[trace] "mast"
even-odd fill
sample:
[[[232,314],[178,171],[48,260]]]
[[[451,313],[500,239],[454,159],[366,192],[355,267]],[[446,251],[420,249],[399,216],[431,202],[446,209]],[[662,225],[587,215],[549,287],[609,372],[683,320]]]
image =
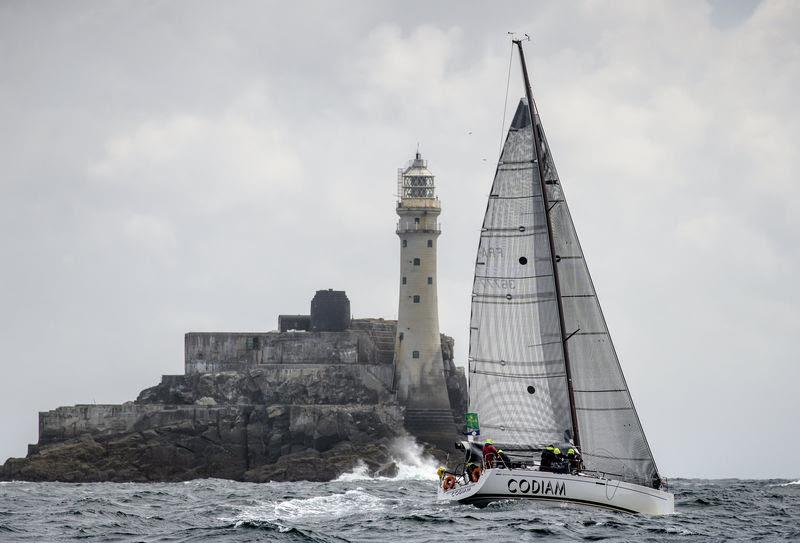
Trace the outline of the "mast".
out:
[[[562,348],[565,362],[565,369],[573,430],[574,443],[580,450],[580,442],[577,415],[575,405],[569,356],[566,343],[568,337],[565,329],[560,284],[554,247],[554,243],[550,218],[550,209],[547,194],[541,145],[535,117],[531,85],[526,65],[521,39],[513,39],[512,43],[517,45],[519,51],[525,86],[525,90],[528,103],[533,137],[533,144],[539,173],[545,217],[547,224],[547,231],[557,304],[558,309]]]

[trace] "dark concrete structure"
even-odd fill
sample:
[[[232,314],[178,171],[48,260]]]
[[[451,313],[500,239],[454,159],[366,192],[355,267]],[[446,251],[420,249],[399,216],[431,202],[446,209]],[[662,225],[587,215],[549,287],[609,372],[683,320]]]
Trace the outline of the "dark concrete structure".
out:
[[[297,331],[307,331],[311,330],[311,315],[279,315],[278,319],[280,332]]]
[[[336,291],[329,289],[317,291],[311,303],[311,329],[314,331],[323,331],[338,332],[343,331],[349,328],[351,319],[350,310],[350,303],[344,291]]]

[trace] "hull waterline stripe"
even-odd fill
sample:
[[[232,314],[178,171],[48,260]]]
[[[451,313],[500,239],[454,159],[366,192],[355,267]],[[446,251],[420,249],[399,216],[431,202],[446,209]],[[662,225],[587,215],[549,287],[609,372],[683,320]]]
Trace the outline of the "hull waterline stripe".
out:
[[[487,502],[499,500],[511,500],[524,499],[540,501],[560,502],[575,503],[584,505],[588,505],[600,508],[635,514],[641,514],[639,511],[610,505],[601,504],[592,501],[570,498],[538,496],[511,496],[503,494],[486,494],[475,496],[462,500],[458,500],[458,503],[468,505],[478,503],[485,501]]]

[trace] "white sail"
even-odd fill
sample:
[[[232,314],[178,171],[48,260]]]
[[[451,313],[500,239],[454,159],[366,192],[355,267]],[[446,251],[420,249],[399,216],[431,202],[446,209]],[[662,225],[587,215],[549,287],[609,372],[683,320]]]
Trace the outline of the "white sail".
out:
[[[479,414],[482,433],[509,449],[538,449],[549,443],[562,441],[566,430],[572,432],[572,425],[554,279],[543,202],[533,150],[533,135],[527,103],[523,99],[517,110],[508,133],[489,197],[478,249],[473,286],[469,362],[470,382],[470,410]]]
[[[573,396],[582,453],[586,467],[626,481],[649,484],[659,480],[658,471],[633,403],[602,312],[575,229],[544,131],[537,113],[536,118],[539,139],[542,144],[542,155],[550,210],[549,215],[560,282],[561,305],[567,337],[566,346],[571,372]]]
[[[541,123],[536,115],[537,139],[541,145],[549,220],[546,216],[528,104],[524,98],[518,107],[507,136],[489,198],[479,244],[473,288],[469,362],[470,380],[470,410],[479,414],[482,433],[509,449],[539,449],[577,434],[587,470],[599,471],[624,481],[652,484],[659,475],[635,410],[590,277]],[[547,231],[552,231],[553,256]],[[554,278],[553,261],[559,278]]]

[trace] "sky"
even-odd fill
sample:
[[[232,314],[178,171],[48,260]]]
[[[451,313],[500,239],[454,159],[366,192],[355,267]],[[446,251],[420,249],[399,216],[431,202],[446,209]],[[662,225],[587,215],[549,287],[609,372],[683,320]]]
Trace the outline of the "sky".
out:
[[[116,2],[0,2],[0,458],[23,455],[37,439],[37,412],[78,403],[123,403],[167,374],[183,373],[183,334],[189,331],[264,331],[276,329],[278,313],[306,313],[315,289],[346,289],[354,317],[397,318],[400,247],[395,232],[396,173],[419,147],[435,176],[442,206],[438,285],[441,330],[456,339],[456,363],[466,365],[470,292],[479,231],[503,133],[510,30],[532,36],[526,50],[538,106],[592,276],[633,397],[659,468],[668,477],[798,478],[800,359],[800,252],[800,107],[800,4],[789,1],[640,1],[494,2]],[[524,91],[513,59],[506,122]]]

